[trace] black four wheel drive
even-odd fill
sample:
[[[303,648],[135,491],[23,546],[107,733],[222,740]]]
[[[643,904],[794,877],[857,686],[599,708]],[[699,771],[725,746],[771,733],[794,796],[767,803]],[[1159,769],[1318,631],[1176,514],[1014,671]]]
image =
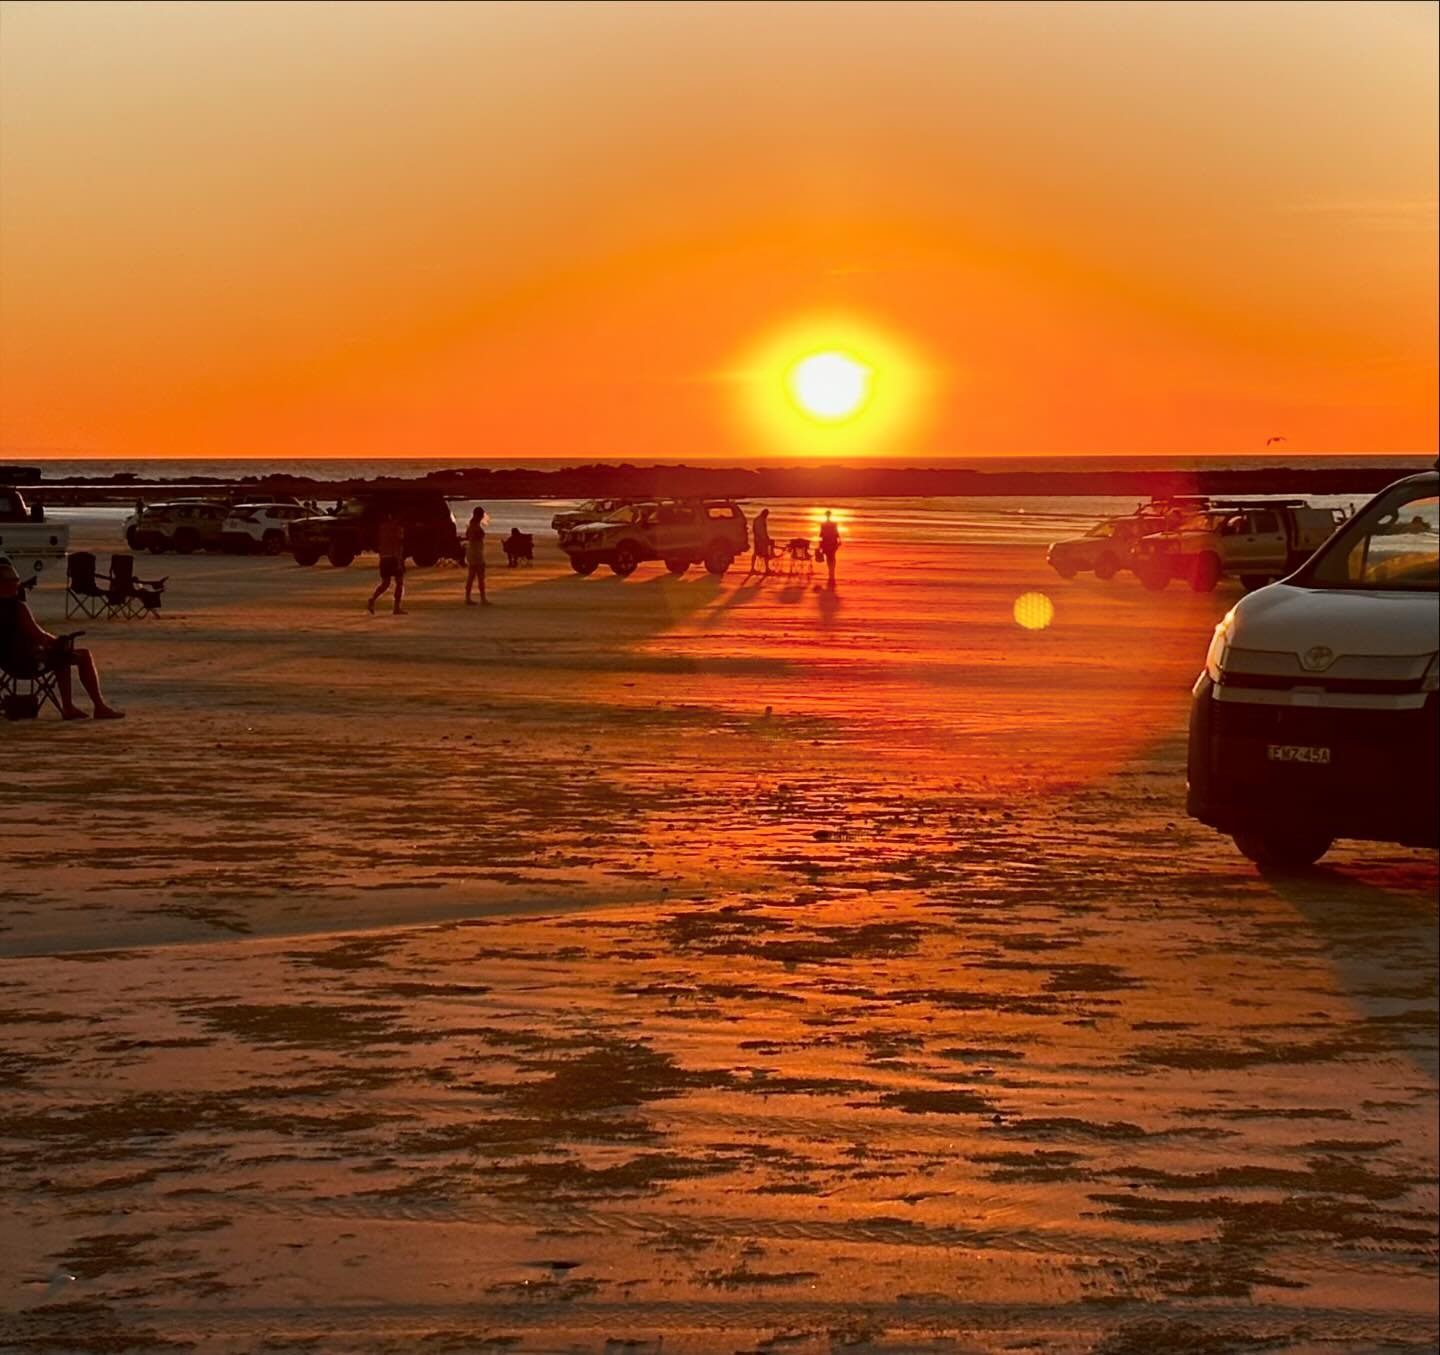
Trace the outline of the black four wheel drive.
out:
[[[407,559],[424,568],[445,559],[463,561],[463,549],[455,521],[444,495],[436,491],[372,492],[362,493],[343,500],[339,513],[301,519],[289,524],[290,547],[297,565],[312,566],[325,556],[334,567],[347,567],[360,554],[378,549],[378,534],[381,523],[392,513],[403,523]]]

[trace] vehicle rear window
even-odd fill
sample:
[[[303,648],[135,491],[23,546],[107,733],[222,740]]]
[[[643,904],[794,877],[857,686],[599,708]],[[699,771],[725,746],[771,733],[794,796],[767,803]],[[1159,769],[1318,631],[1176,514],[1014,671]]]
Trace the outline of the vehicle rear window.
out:
[[[737,510],[731,505],[709,505],[706,510],[708,519],[717,520],[734,519],[737,515]]]

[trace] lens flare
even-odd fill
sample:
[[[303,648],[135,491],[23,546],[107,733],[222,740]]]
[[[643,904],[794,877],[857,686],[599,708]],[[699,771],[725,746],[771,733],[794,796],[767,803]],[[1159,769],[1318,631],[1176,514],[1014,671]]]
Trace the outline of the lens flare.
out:
[[[1037,631],[1049,628],[1054,618],[1054,605],[1047,595],[1037,592],[1030,592],[1022,595],[1015,601],[1013,609],[1014,619],[1018,625],[1027,630]]]

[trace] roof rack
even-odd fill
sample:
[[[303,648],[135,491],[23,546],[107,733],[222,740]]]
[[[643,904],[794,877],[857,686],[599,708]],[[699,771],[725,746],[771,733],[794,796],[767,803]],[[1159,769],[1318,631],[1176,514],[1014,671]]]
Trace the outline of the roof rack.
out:
[[[1286,507],[1313,507],[1307,499],[1251,499],[1249,500],[1213,500],[1210,505],[1213,509],[1220,510],[1251,509],[1270,509]]]

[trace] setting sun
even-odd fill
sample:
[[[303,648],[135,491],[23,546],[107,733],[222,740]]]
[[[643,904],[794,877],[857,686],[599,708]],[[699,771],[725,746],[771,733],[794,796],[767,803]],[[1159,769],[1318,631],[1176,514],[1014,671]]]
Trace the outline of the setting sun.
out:
[[[833,351],[809,355],[795,364],[787,375],[787,385],[797,404],[810,416],[823,420],[837,420],[854,416],[863,409],[869,396],[873,372],[869,366],[843,353]]]
[[[842,455],[892,455],[914,450],[916,436],[923,436],[933,409],[936,368],[916,351],[915,346],[872,318],[848,311],[830,311],[799,318],[771,332],[723,374],[744,393],[735,407],[749,425],[747,435],[770,454],[824,457]]]

